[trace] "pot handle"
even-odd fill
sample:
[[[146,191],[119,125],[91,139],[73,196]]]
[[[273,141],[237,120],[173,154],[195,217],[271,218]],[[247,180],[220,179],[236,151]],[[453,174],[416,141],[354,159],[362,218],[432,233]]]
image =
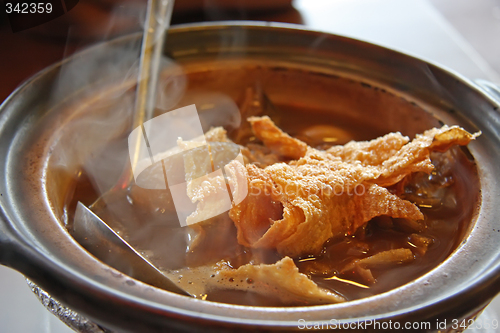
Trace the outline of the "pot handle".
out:
[[[490,81],[485,80],[481,79],[478,79],[474,82],[484,91],[498,103],[500,104],[500,85],[497,84]]]
[[[8,224],[7,220],[0,206],[0,264],[8,266],[11,266],[12,262],[12,257],[14,256],[13,251],[15,252],[16,245],[16,237],[12,233],[11,229]]]
[[[12,226],[7,218],[3,209],[0,204],[0,264],[13,269],[36,282],[41,281],[45,282],[47,279],[51,280],[50,274],[47,273],[47,269],[52,263],[31,244],[24,240]]]
[[[27,262],[31,262],[33,258],[30,258],[29,253],[29,246],[22,241],[17,237],[15,232],[9,224],[4,212],[0,205],[0,264],[10,267],[24,273]]]

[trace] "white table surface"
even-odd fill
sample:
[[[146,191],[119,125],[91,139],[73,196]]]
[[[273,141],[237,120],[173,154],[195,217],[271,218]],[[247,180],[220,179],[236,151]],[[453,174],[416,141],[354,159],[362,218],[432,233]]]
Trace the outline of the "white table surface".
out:
[[[296,0],[294,6],[301,12],[306,25],[314,29],[340,34],[376,43],[406,52],[443,65],[472,79],[480,78],[500,83],[500,76],[488,64],[440,14],[427,0]],[[73,332],[44,308],[31,292],[22,275],[8,268],[0,266],[0,332],[47,333]],[[500,317],[500,299],[498,296],[480,317],[490,322]],[[476,332],[490,332],[483,329]]]

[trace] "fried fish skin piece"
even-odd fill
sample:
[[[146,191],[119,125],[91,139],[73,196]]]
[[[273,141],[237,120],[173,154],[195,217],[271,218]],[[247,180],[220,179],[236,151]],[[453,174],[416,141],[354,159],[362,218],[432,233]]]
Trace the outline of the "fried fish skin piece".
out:
[[[291,137],[287,134],[280,130],[268,116],[264,116],[262,117],[249,117],[248,120],[256,137],[264,143],[264,145],[274,152],[281,156],[292,159],[296,159],[302,157],[306,153],[308,146],[303,142],[297,139]]]
[[[233,210],[244,210],[237,219],[230,211],[230,216],[234,221],[238,231],[238,241],[245,246],[275,249],[282,255],[297,257],[307,254],[318,254],[327,240],[333,237],[354,233],[356,229],[376,216],[385,215],[418,219],[422,219],[423,215],[415,205],[392,194],[386,189],[375,184],[369,184],[364,187],[360,185],[358,194],[344,192],[338,195],[329,190],[323,190],[324,182],[314,177],[304,177],[292,167],[279,165],[276,169],[269,173],[274,183],[286,190],[278,197],[283,206],[283,215],[281,219],[277,220],[263,214],[262,205],[257,204],[265,200],[269,200],[269,196],[262,194],[256,198],[247,197],[247,202],[241,207]],[[265,219],[269,227],[258,240],[248,238],[245,244],[241,243],[242,235],[247,235],[253,227],[250,223],[256,223],[256,215],[252,212],[260,210],[259,234],[263,231]],[[294,188],[285,188],[291,182],[298,186]]]
[[[299,140],[290,137],[275,126],[268,117],[258,118],[254,117],[249,120],[256,135],[273,151],[291,157],[290,151],[295,151],[295,156],[299,159],[284,163],[278,163],[265,167],[259,177],[267,180],[256,183],[250,176],[248,187],[251,193],[241,204],[231,207],[230,216],[238,230],[238,240],[246,246],[276,249],[280,254],[295,257],[318,254],[328,239],[350,234],[376,216],[386,215],[392,217],[420,220],[424,217],[417,206],[390,193],[385,187],[396,183],[413,172],[421,171],[429,173],[434,169],[428,154],[433,150],[445,150],[455,144],[465,145],[479,134],[472,135],[457,126],[427,130],[410,142],[407,138],[398,133],[392,133],[385,136],[368,142],[350,143],[323,151],[306,146],[305,153]],[[279,200],[283,208],[282,218],[276,219],[276,210],[259,211],[259,203]],[[258,189],[258,198],[251,197],[254,188]],[[258,232],[250,230],[259,225]],[[247,171],[255,167],[247,166]],[[268,229],[262,234],[266,224]],[[271,198],[268,189],[272,189]]]
[[[265,168],[265,167],[282,161],[282,159],[276,154],[270,151],[270,149],[265,146],[259,144],[249,143],[245,147],[241,147],[242,153],[248,163],[252,163],[260,168]]]
[[[353,270],[358,266],[365,268],[376,268],[385,266],[390,265],[396,265],[410,262],[415,259],[413,253],[410,249],[404,248],[399,248],[380,252],[374,255],[361,259],[355,260],[344,267],[340,272],[343,273]]]
[[[357,141],[351,141],[344,145],[340,145],[334,146],[328,149],[327,152],[334,156],[339,157],[345,162],[352,162],[359,161],[363,166],[376,165],[380,164],[399,151],[403,146],[409,142],[409,138],[398,132],[387,134],[374,140],[361,142]]]
[[[228,261],[221,260],[213,264],[194,267],[186,267],[176,270],[166,271],[167,276],[180,284],[181,287],[188,289],[199,298],[203,298],[216,290],[234,290],[250,292],[259,294],[277,299],[288,305],[313,305],[337,303],[347,301],[342,295],[319,287],[316,283],[300,272],[291,257],[285,257],[273,264],[260,264],[248,263],[240,266],[235,270]]]
[[[413,261],[415,258],[412,251],[406,248],[400,248],[380,252],[371,256],[361,259],[355,260],[348,264],[340,271],[342,274],[349,273],[357,273],[367,284],[374,284],[376,281],[372,274],[371,269],[387,266],[404,264]]]
[[[242,228],[237,228],[238,232],[237,237],[240,244],[251,248],[264,234],[274,222],[272,221],[279,220],[283,214],[283,208],[278,196],[275,195],[272,179],[265,171],[251,164],[246,166],[248,186],[249,193],[245,199],[239,204],[233,206],[229,213],[230,218],[234,221],[243,221],[247,224]],[[284,230],[280,232],[287,234]]]
[[[367,168],[366,170],[374,173],[377,177],[370,181],[382,186],[389,186],[395,184],[408,175],[418,171],[429,173],[434,169],[430,159],[430,155],[431,151],[437,151],[444,152],[454,145],[467,145],[470,141],[475,139],[480,133],[471,134],[457,126],[450,126],[445,125],[440,128],[434,128],[426,131],[422,134],[417,134],[415,138],[411,142],[407,142],[408,138],[403,136],[399,133],[390,133],[382,137],[366,142],[351,142],[343,146],[336,146],[327,150],[328,153],[340,158],[345,162],[354,163],[360,163]]]
[[[305,303],[310,305],[321,304],[339,303],[347,300],[343,296],[321,288],[304,274],[300,273],[292,259],[287,256],[274,264],[262,264],[258,265],[248,264],[241,266],[237,269],[232,268],[223,262],[216,264],[216,278],[211,280],[219,282],[215,287],[227,289],[246,290],[262,294],[268,296],[278,297],[282,302],[290,304],[301,304]]]

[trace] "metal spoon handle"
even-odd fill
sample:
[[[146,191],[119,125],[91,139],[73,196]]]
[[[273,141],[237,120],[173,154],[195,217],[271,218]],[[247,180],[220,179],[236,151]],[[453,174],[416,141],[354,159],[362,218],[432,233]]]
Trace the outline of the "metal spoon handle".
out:
[[[166,30],[168,29],[172,13],[174,0],[150,0],[148,3],[147,13],[142,45],[140,63],[136,102],[136,111],[134,119],[134,128],[143,124],[144,121],[149,120],[152,116],[154,109],[156,97],[156,88],[160,67],[160,63],[164,42]]]
[[[165,34],[169,27],[173,9],[174,0],[148,0],[147,13],[144,30],[140,61],[138,82],[136,92],[135,110],[133,118],[133,129],[141,126],[144,136],[147,137],[144,132],[143,124],[153,116],[156,98],[156,90],[160,69],[161,57],[165,38]],[[137,140],[135,150],[135,156],[133,156],[131,161],[133,166],[137,163],[140,155],[140,140]],[[131,174],[127,179],[133,178]]]

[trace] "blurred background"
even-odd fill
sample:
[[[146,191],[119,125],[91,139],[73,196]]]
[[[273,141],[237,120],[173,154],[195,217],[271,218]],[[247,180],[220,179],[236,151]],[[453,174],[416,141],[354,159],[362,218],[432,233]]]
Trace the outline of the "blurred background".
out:
[[[417,56],[449,68],[472,80],[483,79],[500,83],[500,0],[262,0],[177,0],[171,24],[177,24],[206,21],[235,20],[269,21],[299,24],[311,29],[344,35],[379,44]],[[75,7],[58,18],[35,27],[14,33],[9,25],[9,20],[2,8],[0,15],[0,102],[4,100],[17,86],[42,69],[67,57],[73,53],[90,45],[142,30],[146,5],[146,0],[79,0]],[[0,265],[0,332],[68,332],[72,331],[44,308],[32,293],[21,275]],[[500,300],[496,299],[482,316],[486,320],[498,319],[500,315]]]
[[[500,34],[500,0],[319,0],[176,0],[172,24],[206,21],[231,20],[253,20],[283,22],[301,24],[311,28],[350,36],[374,42],[412,53],[447,66],[473,79],[480,77],[494,81],[500,82],[500,43],[496,42]],[[146,0],[79,0],[78,4],[67,13],[51,21],[13,34],[4,11],[0,12],[0,101],[4,100],[21,82],[40,70],[89,45],[133,32],[142,31]]]

